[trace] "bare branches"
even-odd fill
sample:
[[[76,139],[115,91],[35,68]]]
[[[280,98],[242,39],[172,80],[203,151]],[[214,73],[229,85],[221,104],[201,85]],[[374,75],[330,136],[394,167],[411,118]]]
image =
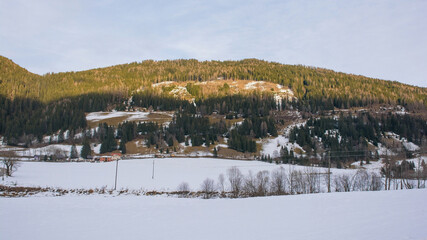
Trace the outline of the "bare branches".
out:
[[[236,167],[231,167],[231,168],[227,170],[227,175],[231,189],[230,189],[232,193],[233,197],[238,197],[240,193],[242,186],[243,180],[243,176],[239,169]]]
[[[179,186],[178,184],[177,190],[178,194],[182,196],[183,197],[189,195],[190,191],[191,191],[188,183],[186,182],[182,182]]]
[[[271,193],[275,194],[276,195],[281,195],[285,193],[286,191],[287,180],[286,173],[283,167],[280,167],[280,168],[273,170],[273,172],[271,174],[271,178],[270,187]]]
[[[13,152],[7,152],[3,154],[3,159],[2,161],[5,168],[5,172],[6,176],[10,177],[15,172],[16,172],[20,165],[20,163]]]
[[[209,199],[216,191],[215,183],[213,179],[208,178],[206,179],[205,179],[201,185],[201,191],[203,192],[204,196],[205,199]]]

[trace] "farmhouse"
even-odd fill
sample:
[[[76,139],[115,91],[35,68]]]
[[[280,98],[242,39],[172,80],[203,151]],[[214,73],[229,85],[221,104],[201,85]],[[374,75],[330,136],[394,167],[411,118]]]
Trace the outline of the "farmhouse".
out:
[[[98,156],[94,158],[95,161],[104,162],[109,162],[113,161],[120,160],[122,156],[120,153],[113,153],[109,155]]]

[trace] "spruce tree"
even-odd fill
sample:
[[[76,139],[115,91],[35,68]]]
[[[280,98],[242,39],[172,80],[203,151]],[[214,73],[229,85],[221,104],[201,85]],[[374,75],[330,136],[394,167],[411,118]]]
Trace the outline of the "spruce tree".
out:
[[[74,143],[71,147],[70,154],[70,159],[73,159],[78,158],[78,153],[75,145]]]
[[[122,139],[120,142],[120,144],[119,149],[120,149],[122,154],[126,154],[126,150],[127,152],[126,147],[126,142]]]
[[[83,144],[83,146],[81,150],[80,156],[85,159],[87,159],[88,155],[92,154],[91,153],[91,148],[88,140],[86,139],[84,139]]]
[[[64,134],[62,130],[61,129],[58,135],[57,142],[60,143],[64,141]]]

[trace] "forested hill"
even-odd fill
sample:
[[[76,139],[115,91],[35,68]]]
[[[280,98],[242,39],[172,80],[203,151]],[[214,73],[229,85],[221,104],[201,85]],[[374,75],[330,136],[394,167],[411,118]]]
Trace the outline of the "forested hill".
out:
[[[40,88],[42,80],[42,77],[36,74],[31,73],[25,69],[16,64],[12,61],[4,57],[0,56],[0,94],[8,98],[25,97],[37,98],[41,97],[38,92]]]
[[[20,67],[7,58],[0,56],[0,94],[8,98],[34,98],[43,102],[48,102],[67,97],[91,93],[118,93],[128,96],[141,89],[151,89],[151,84],[166,81],[204,81],[220,79],[241,80],[262,80],[277,83],[290,88],[298,99],[313,105],[332,104],[336,107],[343,108],[381,103],[399,104],[423,107],[427,106],[427,89],[390,81],[375,79],[357,75],[347,74],[325,69],[295,65],[287,65],[254,59],[247,59],[239,61],[216,61],[176,60],[155,61],[149,60],[78,72],[71,72],[40,75],[33,74]]]

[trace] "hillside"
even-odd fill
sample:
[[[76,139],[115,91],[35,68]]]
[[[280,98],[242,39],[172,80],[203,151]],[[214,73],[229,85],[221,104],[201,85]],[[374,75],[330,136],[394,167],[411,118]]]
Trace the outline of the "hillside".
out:
[[[0,95],[2,95],[9,98],[22,97],[39,98],[43,96],[40,93],[42,82],[44,81],[42,77],[36,74],[31,73],[25,69],[19,66],[10,60],[0,55]]]
[[[127,96],[134,94],[137,90],[152,90],[152,84],[168,81],[182,82],[187,81],[193,81],[202,82],[212,80],[248,80],[272,82],[290,88],[294,93],[296,98],[310,102],[316,101],[333,103],[336,107],[343,107],[381,103],[401,104],[408,103],[415,104],[416,106],[427,105],[427,89],[393,82],[337,72],[330,70],[299,65],[287,65],[254,59],[247,59],[239,61],[216,61],[176,60],[155,61],[149,60],[78,72],[72,72],[48,74],[41,76],[30,73],[4,57],[0,57],[0,68],[1,94],[10,97],[32,97],[47,103],[64,97],[77,96],[90,93],[120,93]]]
[[[379,159],[384,147],[398,154],[412,155],[414,151],[425,151],[427,138],[426,108],[427,89],[393,82],[352,75],[311,67],[286,65],[253,59],[238,61],[208,61],[200,62],[196,60],[147,61],[85,71],[50,74],[42,76],[30,73],[6,58],[1,58],[0,135],[4,143],[17,146],[42,148],[47,144],[76,144],[93,148],[95,155],[119,151],[130,154],[159,154],[181,156],[216,156],[220,157],[254,159],[302,164],[327,164],[325,154],[331,150],[332,163],[339,167],[345,167],[356,161]],[[62,160],[66,155],[49,151],[44,153],[51,161]]]

